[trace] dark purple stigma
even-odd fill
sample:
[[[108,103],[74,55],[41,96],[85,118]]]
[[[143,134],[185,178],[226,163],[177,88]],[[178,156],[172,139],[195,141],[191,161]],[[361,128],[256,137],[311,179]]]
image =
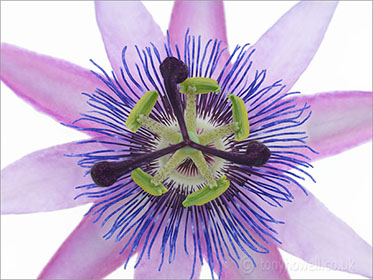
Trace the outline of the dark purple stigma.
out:
[[[164,81],[166,92],[172,107],[175,115],[179,124],[180,130],[184,140],[189,139],[188,133],[182,111],[182,105],[180,97],[180,93],[176,85],[187,79],[189,70],[187,65],[182,62],[174,57],[167,57],[160,65],[160,70]]]
[[[113,162],[103,161],[95,163],[92,167],[90,171],[91,176],[93,180],[98,186],[107,187],[113,184],[122,176],[137,168],[165,155],[177,151],[177,150],[186,146],[185,142],[182,142],[175,145],[167,147],[163,149],[155,151],[151,153],[147,153],[137,156],[132,157],[123,161],[117,162]]]
[[[115,183],[117,179],[121,176],[121,172],[125,170],[127,166],[126,166],[125,162],[116,163],[116,162],[101,161],[94,164],[90,171],[91,177],[95,184],[102,187],[106,187],[110,186]],[[123,169],[118,169],[119,166],[124,163],[124,165],[125,165]]]
[[[188,76],[188,72],[189,70],[187,65],[183,62],[174,57],[167,57],[160,65],[160,70],[163,78],[169,80],[173,80],[173,82],[177,84],[183,82]]]
[[[246,153],[248,155],[250,155],[251,159],[252,165],[258,167],[262,166],[269,160],[271,153],[267,146],[257,141],[250,141],[247,146]]]
[[[205,146],[192,142],[190,146],[205,153],[213,155],[227,160],[235,163],[247,166],[256,166],[258,167],[264,165],[268,160],[271,154],[269,149],[263,144],[257,141],[250,141],[246,149],[246,153],[228,152],[212,148]]]

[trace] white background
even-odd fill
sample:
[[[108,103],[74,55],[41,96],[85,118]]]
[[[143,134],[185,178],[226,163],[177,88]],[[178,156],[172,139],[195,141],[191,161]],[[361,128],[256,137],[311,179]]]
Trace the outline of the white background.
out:
[[[18,45],[42,53],[67,60],[87,68],[93,68],[88,59],[93,59],[107,70],[110,69],[95,18],[93,3],[88,1],[84,2],[57,1],[53,2],[9,2],[1,1],[1,41]],[[309,67],[293,88],[307,94],[325,91],[342,90],[372,90],[372,2],[344,1],[339,4],[321,47]],[[370,142],[337,156],[316,162],[312,173],[318,184],[307,183],[306,187],[316,195],[333,212],[353,228],[360,236],[371,244],[372,234],[372,148]],[[77,208],[46,213],[1,216],[1,279],[36,278],[39,273],[58,247],[78,223],[88,206],[77,207]],[[84,135],[60,125],[47,116],[39,113],[9,90],[5,85],[1,82],[1,164],[2,168],[21,157],[39,149],[84,138]],[[229,46],[249,42],[253,43],[295,2],[248,2],[226,2],[226,15]],[[310,265],[284,252],[284,259],[292,278],[362,278],[359,276]],[[145,3],[163,30],[167,29],[168,21],[173,2],[151,2]],[[112,279],[132,278],[133,269],[125,271],[121,267],[107,277]],[[203,271],[202,278],[210,278],[207,268]]]

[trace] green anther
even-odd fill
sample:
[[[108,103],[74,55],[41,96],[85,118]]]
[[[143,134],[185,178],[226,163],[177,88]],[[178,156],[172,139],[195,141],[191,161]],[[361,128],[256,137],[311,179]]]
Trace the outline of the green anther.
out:
[[[232,94],[228,95],[228,97],[231,101],[232,103],[232,107],[233,121],[237,123],[238,125],[238,129],[235,133],[235,139],[236,141],[240,141],[246,139],[249,135],[249,127],[248,114],[245,105],[244,101],[240,98]]]
[[[136,168],[138,169],[134,169],[131,173],[131,176],[134,182],[138,185],[146,192],[150,194],[155,196],[159,196],[168,191],[164,186],[163,184],[156,185],[151,182],[151,181],[153,177],[145,172],[139,168]]]
[[[184,207],[188,207],[194,205],[200,206],[205,204],[215,199],[224,193],[228,188],[230,184],[230,180],[226,180],[226,176],[223,176],[217,180],[217,187],[213,188],[211,188],[207,186],[195,192],[188,195],[186,199],[182,203]]]
[[[201,145],[206,145],[222,138],[230,135],[235,133],[239,128],[237,123],[235,122],[229,124],[221,126],[217,128],[210,131],[208,131],[198,136],[199,141]]]
[[[154,120],[147,116],[141,114],[141,115],[138,116],[137,121],[141,126],[145,127],[154,133],[157,134],[166,140],[174,144],[176,144],[180,142],[180,140],[181,134],[177,132],[174,131],[168,127]]]
[[[141,127],[141,125],[137,120],[139,116],[139,115],[143,115],[148,116],[156,103],[158,96],[158,92],[156,91],[149,91],[145,93],[134,107],[131,112],[125,124],[126,124],[128,128],[135,132]]]
[[[189,78],[185,80],[181,83],[179,84],[181,88],[180,87],[180,92],[186,94],[190,89],[188,88],[194,88],[196,94],[203,94],[213,92],[220,92],[221,89],[216,80],[208,78],[198,77],[192,77],[194,78]]]
[[[167,162],[165,166],[157,172],[157,174],[152,178],[151,183],[155,185],[159,185],[162,181],[166,179],[166,178],[182,161],[186,159],[186,155],[182,150],[178,150],[173,154]]]
[[[194,151],[196,152],[192,153],[189,155],[192,160],[196,166],[198,170],[202,176],[206,181],[210,189],[216,187],[217,184],[212,173],[210,168],[207,163],[202,152],[198,151]]]

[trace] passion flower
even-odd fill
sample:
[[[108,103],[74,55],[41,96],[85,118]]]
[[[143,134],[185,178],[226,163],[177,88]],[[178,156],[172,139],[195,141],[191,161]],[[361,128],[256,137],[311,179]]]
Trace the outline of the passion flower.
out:
[[[222,23],[222,4],[215,2],[176,2],[169,36],[164,44],[152,22],[140,3],[97,2],[98,20],[114,71],[113,75],[96,73],[96,81],[84,70],[4,44],[2,48],[2,79],[19,94],[26,97],[38,108],[69,125],[80,112],[83,116],[71,125],[95,137],[76,145],[69,144],[29,156],[6,168],[2,174],[3,213],[14,213],[51,210],[87,202],[95,202],[90,211],[43,271],[39,278],[101,278],[137,253],[135,278],[153,278],[198,277],[204,259],[220,278],[253,277],[288,278],[277,248],[282,248],[311,262],[326,266],[344,270],[370,276],[371,247],[331,214],[311,195],[305,196],[298,181],[307,176],[308,161],[335,153],[371,138],[370,128],[371,94],[362,92],[319,95],[313,98],[299,97],[288,90],[308,64],[318,46],[335,7],[334,3],[299,3],[252,48],[238,47],[229,55],[227,51],[224,25],[216,24],[199,29],[201,19]],[[126,37],[129,41],[138,33],[148,41],[140,46],[120,41],[125,32],[116,20],[137,17],[143,24],[136,27],[136,32]],[[328,146],[336,131],[351,123],[337,121],[347,114],[356,116],[349,134],[339,133],[332,149]],[[61,151],[74,159],[80,157],[78,164],[93,176],[82,179],[71,165],[71,158],[56,160],[55,155],[62,157]],[[88,101],[89,109],[69,95],[62,94],[76,87]],[[341,243],[337,236],[323,235],[324,229],[330,227],[342,235],[345,255],[336,250]],[[299,26],[307,30],[307,41],[296,40]],[[72,192],[71,185],[77,185],[78,198],[74,201],[65,197]],[[339,267],[347,259],[357,260],[353,267]],[[262,263],[275,262],[273,269],[262,268]],[[283,52],[283,37],[292,42]],[[296,60],[289,54],[301,49],[300,55]],[[50,179],[31,182],[41,174]],[[19,189],[20,185],[33,188],[29,193]],[[39,199],[27,199],[20,193],[27,193]],[[327,129],[319,125],[334,121]],[[51,96],[48,84],[58,94]],[[312,103],[313,117],[309,118],[311,112],[308,103]],[[271,69],[269,61],[276,61],[275,67]],[[338,104],[335,110],[330,110],[330,104]],[[254,59],[253,50],[262,60]],[[185,33],[189,26],[194,34]],[[318,155],[308,145],[318,149]],[[73,178],[74,184],[65,184]]]

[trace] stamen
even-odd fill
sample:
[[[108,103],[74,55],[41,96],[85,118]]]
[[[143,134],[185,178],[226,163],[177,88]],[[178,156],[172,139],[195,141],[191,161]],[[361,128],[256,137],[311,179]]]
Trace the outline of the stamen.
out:
[[[235,133],[239,128],[237,123],[235,122],[234,122],[229,124],[221,126],[217,128],[210,131],[204,133],[198,136],[199,141],[201,145],[206,145],[220,139]]]
[[[158,96],[158,92],[156,91],[149,91],[145,93],[134,107],[131,112],[127,119],[126,124],[128,128],[135,132],[141,127],[141,125],[138,121],[138,116],[143,115],[148,116],[152,110],[154,106],[157,101]]]
[[[186,93],[187,95],[186,107],[185,114],[185,120],[188,131],[194,132],[195,134],[196,130],[196,101],[197,97],[196,90],[195,88],[189,87]]]
[[[214,155],[232,162],[235,163],[247,166],[261,166],[265,164],[268,160],[270,156],[270,150],[263,144],[259,142],[255,141],[250,141],[247,147],[246,153],[227,152],[219,150],[205,146],[192,142],[190,145],[191,147],[201,151],[208,154]]]
[[[180,85],[180,92],[186,94],[187,96],[186,113],[185,111],[186,124],[188,131],[196,132],[196,94],[203,94],[213,92],[220,92],[220,88],[216,80],[214,80],[209,78],[195,77],[193,78],[189,78],[184,81]]]
[[[228,95],[228,97],[231,100],[232,104],[232,109],[233,121],[237,123],[239,128],[235,133],[235,139],[236,141],[240,141],[246,139],[249,135],[249,129],[248,114],[244,101],[240,98],[232,94]]]
[[[179,124],[182,136],[184,140],[189,140],[186,125],[183,116],[181,108],[181,102],[179,92],[177,88],[177,84],[183,82],[188,76],[188,66],[181,61],[173,57],[168,57],[160,64],[160,69],[162,76],[164,80],[165,88],[169,99]]]
[[[122,176],[146,163],[150,162],[155,159],[159,158],[163,156],[176,151],[186,146],[185,142],[182,142],[175,145],[167,147],[163,149],[150,153],[146,153],[142,155],[133,157],[127,160],[119,162],[112,162],[104,161],[98,162],[94,164],[90,171],[91,176],[96,185],[100,186],[105,187],[109,186],[113,184]]]
[[[193,153],[192,153],[189,155],[192,160],[196,166],[202,176],[203,176],[210,188],[212,188],[216,187],[217,184],[211,171],[202,153],[203,152],[197,151]]]
[[[189,78],[184,81],[180,84],[180,92],[183,93],[188,93],[192,87],[193,89],[194,87],[194,92],[197,94],[204,94],[212,92],[216,92],[216,93],[220,92],[221,89],[216,80],[210,78],[198,77],[192,77],[194,78]]]
[[[207,186],[193,193],[188,195],[186,199],[182,203],[184,207],[188,207],[194,205],[200,206],[205,204],[215,199],[225,192],[228,188],[230,184],[230,180],[226,180],[226,176],[223,176],[217,180],[217,187],[213,188]]]
[[[161,123],[158,122],[144,115],[139,115],[137,119],[137,121],[141,126],[145,127],[154,133],[165,139],[165,140],[175,144],[180,142],[181,134],[174,131]]]
[[[131,172],[131,176],[135,183],[139,185],[144,191],[152,195],[159,196],[168,191],[162,184],[153,184],[152,180],[152,176],[146,173],[142,170],[139,167]]]
[[[179,164],[184,160],[188,157],[187,156],[182,150],[177,150],[171,157],[167,162],[166,164],[162,169],[158,171],[151,181],[154,185],[159,185],[162,181],[166,179],[169,174],[175,169],[176,169]]]

